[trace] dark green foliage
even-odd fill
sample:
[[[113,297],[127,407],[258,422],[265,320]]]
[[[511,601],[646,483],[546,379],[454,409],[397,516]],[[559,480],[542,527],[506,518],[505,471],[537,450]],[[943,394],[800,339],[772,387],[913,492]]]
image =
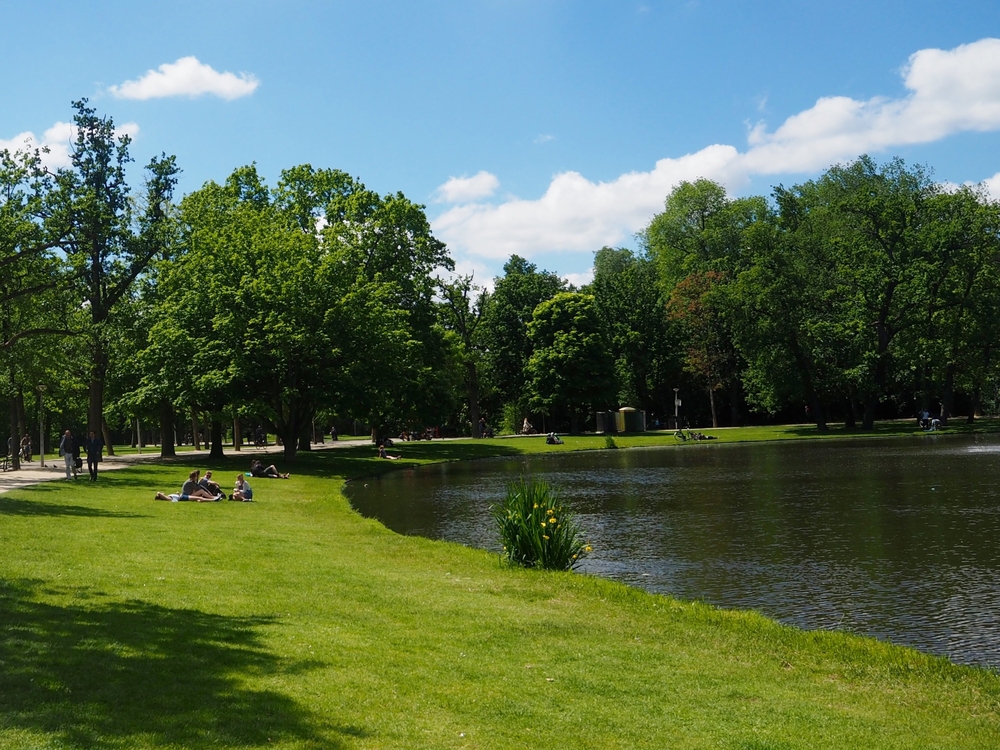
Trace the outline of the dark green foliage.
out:
[[[507,485],[505,497],[501,504],[492,507],[491,511],[497,526],[506,559],[512,564],[530,568],[540,568],[552,570],[568,570],[576,567],[590,548],[580,538],[581,532],[570,511],[558,502],[557,492],[545,482],[522,478]]]
[[[573,432],[577,431],[578,420],[589,412],[607,406],[614,398],[615,383],[613,365],[593,296],[577,292],[562,292],[537,306],[528,329],[529,337],[534,349],[526,367],[527,387],[532,407],[544,413],[569,416]]]

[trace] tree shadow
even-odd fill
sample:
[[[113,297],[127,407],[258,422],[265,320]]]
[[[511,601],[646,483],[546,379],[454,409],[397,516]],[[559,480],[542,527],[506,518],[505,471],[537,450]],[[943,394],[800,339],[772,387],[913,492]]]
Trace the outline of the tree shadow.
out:
[[[365,735],[360,727],[326,725],[302,706],[278,691],[248,687],[245,679],[308,670],[318,665],[287,662],[264,649],[258,630],[272,622],[267,618],[218,616],[193,610],[167,608],[143,602],[106,602],[99,594],[84,605],[51,604],[39,599],[32,584],[0,581],[0,727],[28,732],[30,736],[48,735],[56,743],[77,748],[123,747],[246,747],[286,741],[308,748],[341,748],[337,735]]]
[[[103,510],[104,509],[75,505],[55,504],[35,500],[29,501],[12,498],[6,495],[0,495],[0,515],[23,516],[60,516],[83,517],[130,518],[137,518],[146,517],[141,514]]]

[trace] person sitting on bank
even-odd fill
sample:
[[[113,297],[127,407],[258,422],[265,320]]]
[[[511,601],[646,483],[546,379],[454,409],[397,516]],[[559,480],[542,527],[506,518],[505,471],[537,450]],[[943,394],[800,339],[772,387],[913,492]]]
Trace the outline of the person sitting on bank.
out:
[[[558,435],[554,432],[550,432],[547,436],[546,443],[552,445],[560,445],[564,443]]]
[[[253,492],[251,486],[245,480],[243,473],[237,475],[233,492],[229,499],[233,501],[244,502],[252,502]]]
[[[398,455],[395,456],[387,454],[384,444],[380,444],[378,447],[378,457],[381,459],[393,460],[397,460],[402,457]]]
[[[250,474],[255,477],[262,478],[271,478],[288,479],[291,475],[287,473],[283,474],[279,472],[273,464],[265,467],[260,460],[254,459],[251,464]]]
[[[522,435],[534,434],[535,431],[533,425],[529,421],[526,416],[523,421],[521,432]]]
[[[212,470],[207,470],[204,476],[200,479],[198,483],[201,488],[207,491],[214,496],[223,494],[222,490],[220,485],[212,480]]]
[[[156,500],[175,502],[183,501],[206,502],[214,502],[221,499],[221,495],[213,495],[199,485],[199,477],[200,473],[197,469],[190,473],[187,481],[185,481],[179,494],[175,494],[167,495],[161,492],[157,492],[155,496]]]

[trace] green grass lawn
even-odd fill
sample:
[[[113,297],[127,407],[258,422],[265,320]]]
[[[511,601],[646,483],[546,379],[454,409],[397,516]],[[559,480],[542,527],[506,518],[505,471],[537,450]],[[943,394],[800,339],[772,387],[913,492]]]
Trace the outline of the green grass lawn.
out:
[[[508,569],[487,552],[395,534],[353,512],[341,493],[343,479],[439,460],[604,446],[602,437],[581,437],[557,447],[544,446],[543,438],[398,444],[399,462],[378,461],[368,445],[300,456],[290,481],[256,480],[254,504],[154,503],[153,493],[177,490],[194,456],[102,474],[99,484],[52,482],[0,496],[0,748],[718,748],[742,750],[801,748],[993,748],[1000,746],[1000,676],[869,639],[786,628],[753,613],[730,612],[650,594],[589,576]],[[722,440],[808,437],[808,427],[717,431]],[[204,465],[229,483],[244,462],[237,458]],[[675,442],[672,435],[618,437],[621,446]]]

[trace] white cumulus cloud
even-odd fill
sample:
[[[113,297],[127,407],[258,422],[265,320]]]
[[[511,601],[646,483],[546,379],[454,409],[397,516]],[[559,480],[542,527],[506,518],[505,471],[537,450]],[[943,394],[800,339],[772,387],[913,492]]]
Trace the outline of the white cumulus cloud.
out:
[[[41,155],[43,164],[52,170],[69,166],[71,162],[70,153],[77,134],[76,127],[71,123],[59,121],[46,130],[40,138],[30,131],[23,132],[8,140],[0,139],[0,150],[7,150],[11,152],[47,148],[48,152]],[[140,129],[137,123],[129,122],[115,128],[115,132],[117,136],[126,135],[134,139],[138,134]]]
[[[982,184],[988,192],[990,197],[994,200],[1000,201],[1000,172],[999,172],[984,180]]]
[[[1000,130],[1000,39],[988,38],[949,50],[925,49],[912,54],[901,72],[907,94],[899,98],[876,97],[864,100],[838,96],[820,98],[813,107],[789,117],[772,132],[762,122],[751,129],[744,152],[731,145],[714,144],[682,157],[660,159],[651,171],[627,173],[609,182],[592,182],[576,172],[558,173],[540,199],[510,199],[496,204],[474,203],[485,196],[452,199],[459,204],[445,211],[434,222],[434,231],[454,249],[498,259],[513,253],[528,257],[541,252],[591,252],[605,245],[620,244],[645,225],[662,204],[666,195],[681,181],[706,177],[738,190],[753,175],[810,173],[866,152],[880,152],[893,147],[932,142],[959,132]],[[1000,177],[986,183],[996,196],[1000,190]],[[491,195],[500,184],[491,182]]]
[[[499,186],[499,181],[496,176],[486,171],[481,171],[471,177],[450,177],[436,192],[436,201],[446,203],[465,203],[489,197],[493,195]]]
[[[141,100],[179,96],[196,97],[209,94],[228,100],[232,100],[252,94],[259,85],[258,78],[248,73],[219,72],[192,56],[179,58],[176,62],[161,64],[157,70],[149,70],[142,77],[109,87],[110,92],[117,98]]]

